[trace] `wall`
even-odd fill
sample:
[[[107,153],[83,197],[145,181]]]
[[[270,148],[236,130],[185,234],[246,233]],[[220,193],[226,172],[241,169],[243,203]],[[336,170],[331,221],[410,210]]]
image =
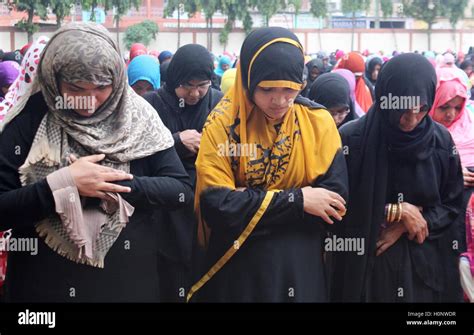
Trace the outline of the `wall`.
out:
[[[376,51],[383,50],[387,54],[396,49],[405,52],[417,50],[422,51],[428,49],[428,38],[425,30],[414,30],[356,29],[354,35],[354,49]],[[351,46],[352,34],[351,30],[337,29],[324,29],[320,31],[316,29],[299,29],[294,31],[309,54],[320,50],[333,51],[337,49],[350,50]],[[474,46],[474,30],[458,30],[454,32],[447,30],[433,30],[432,35],[432,50],[442,52],[449,48],[456,51],[460,48],[466,53],[470,45]],[[13,27],[0,28],[0,49],[9,50],[16,48],[20,48],[28,42],[26,33],[18,31]],[[159,32],[156,39],[149,46],[149,50],[165,50],[176,51],[178,31],[170,28]],[[207,46],[207,30],[186,28],[181,31],[181,44],[197,43]],[[240,29],[229,34],[229,40],[226,50],[232,52],[238,53],[246,34]],[[221,54],[224,50],[224,46],[219,43],[219,30],[214,28],[212,36],[212,51],[216,54]],[[43,28],[35,37],[42,35],[51,36],[54,32],[54,28]],[[124,37],[123,28],[120,33],[120,40]],[[115,29],[110,29],[113,36],[116,36]],[[122,40],[121,45],[123,51],[124,45]]]

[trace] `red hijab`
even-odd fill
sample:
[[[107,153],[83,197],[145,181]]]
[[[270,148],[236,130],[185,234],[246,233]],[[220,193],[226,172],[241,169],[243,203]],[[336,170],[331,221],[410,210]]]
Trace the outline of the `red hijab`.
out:
[[[336,69],[346,69],[354,73],[356,77],[356,87],[355,92],[356,100],[362,109],[365,113],[369,110],[373,103],[371,94],[370,90],[367,86],[364,79],[365,66],[365,62],[363,57],[360,53],[356,52],[351,52],[342,57],[336,66]]]

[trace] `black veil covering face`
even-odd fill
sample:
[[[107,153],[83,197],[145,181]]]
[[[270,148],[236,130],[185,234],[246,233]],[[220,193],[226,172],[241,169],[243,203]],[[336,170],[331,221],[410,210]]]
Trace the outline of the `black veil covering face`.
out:
[[[395,195],[402,193],[406,202],[423,207],[423,216],[428,224],[430,236],[422,245],[411,241],[404,235],[387,250],[397,262],[403,262],[410,274],[401,276],[412,294],[406,301],[425,300],[415,294],[420,287],[429,288],[427,296],[443,289],[444,274],[440,265],[439,250],[435,239],[449,229],[452,222],[459,212],[462,192],[462,175],[458,156],[452,150],[454,144],[448,132],[426,116],[412,132],[403,132],[399,127],[400,119],[407,109],[394,109],[383,100],[391,97],[415,97],[416,107],[423,106],[429,110],[434,100],[436,84],[436,74],[428,60],[417,54],[404,54],[394,58],[384,65],[377,81],[375,103],[365,116],[340,128],[343,145],[349,152],[345,159],[348,164],[350,191],[348,212],[338,229],[337,236],[365,239],[366,252],[360,256],[349,253],[333,254],[335,267],[332,293],[333,301],[371,301],[371,290],[384,284],[379,281],[370,282],[375,266],[385,255],[375,257],[376,245],[385,218],[384,213],[385,204],[397,202]],[[398,280],[397,274],[392,274],[393,281]],[[394,287],[387,285],[386,291]],[[413,282],[415,276],[419,282]],[[407,257],[400,257],[404,252]]]
[[[383,130],[386,134],[387,141],[393,153],[401,156],[421,159],[426,157],[432,153],[433,123],[431,117],[425,116],[422,122],[411,132],[403,132],[399,127],[401,117],[406,112],[408,108],[394,109],[390,108],[391,98],[408,101],[411,108],[421,107],[421,111],[429,111],[434,101],[437,80],[435,70],[428,60],[420,55],[408,53],[395,57],[384,66],[379,76],[375,92],[376,98],[374,106],[375,110],[379,112]]]

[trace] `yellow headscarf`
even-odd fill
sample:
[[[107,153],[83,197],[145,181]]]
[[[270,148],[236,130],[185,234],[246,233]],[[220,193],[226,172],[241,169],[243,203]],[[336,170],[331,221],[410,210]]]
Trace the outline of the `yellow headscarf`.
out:
[[[235,68],[231,68],[233,69],[228,69],[223,75],[221,81],[221,89],[224,94],[226,94],[235,82],[235,80],[237,69]]]
[[[210,114],[204,129],[196,164],[197,176],[195,207],[199,220],[198,237],[201,245],[206,246],[210,232],[209,228],[201,218],[200,207],[200,196],[206,189],[216,187],[234,190],[239,187],[259,188],[268,191],[260,207],[238,240],[239,246],[243,244],[264,213],[276,192],[290,188],[299,188],[307,186],[326,173],[341,145],[340,136],[331,115],[324,109],[311,109],[299,103],[293,104],[285,115],[278,133],[274,126],[248,97],[248,91],[243,87],[241,63],[238,64],[236,80],[234,85]],[[208,273],[194,286],[189,294],[188,299],[224,265],[236,251],[232,246],[228,251]],[[248,71],[248,87],[250,87],[251,68],[260,53],[269,46],[275,43],[288,43],[300,49],[302,54],[301,59],[303,63],[303,49],[298,41],[290,38],[274,38],[261,46],[251,61]],[[286,87],[294,89],[301,89],[301,83],[285,80],[270,80],[257,83],[261,87]],[[231,157],[228,152],[222,150],[233,145],[239,145],[242,155],[238,157]],[[256,154],[252,155],[251,148],[257,146]]]

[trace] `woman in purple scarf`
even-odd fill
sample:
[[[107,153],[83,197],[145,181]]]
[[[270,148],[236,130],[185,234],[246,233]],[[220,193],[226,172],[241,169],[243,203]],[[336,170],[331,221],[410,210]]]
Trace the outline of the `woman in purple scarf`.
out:
[[[4,61],[0,63],[0,102],[3,100],[11,84],[15,81],[18,76],[20,72],[20,68],[17,62],[11,61]]]

